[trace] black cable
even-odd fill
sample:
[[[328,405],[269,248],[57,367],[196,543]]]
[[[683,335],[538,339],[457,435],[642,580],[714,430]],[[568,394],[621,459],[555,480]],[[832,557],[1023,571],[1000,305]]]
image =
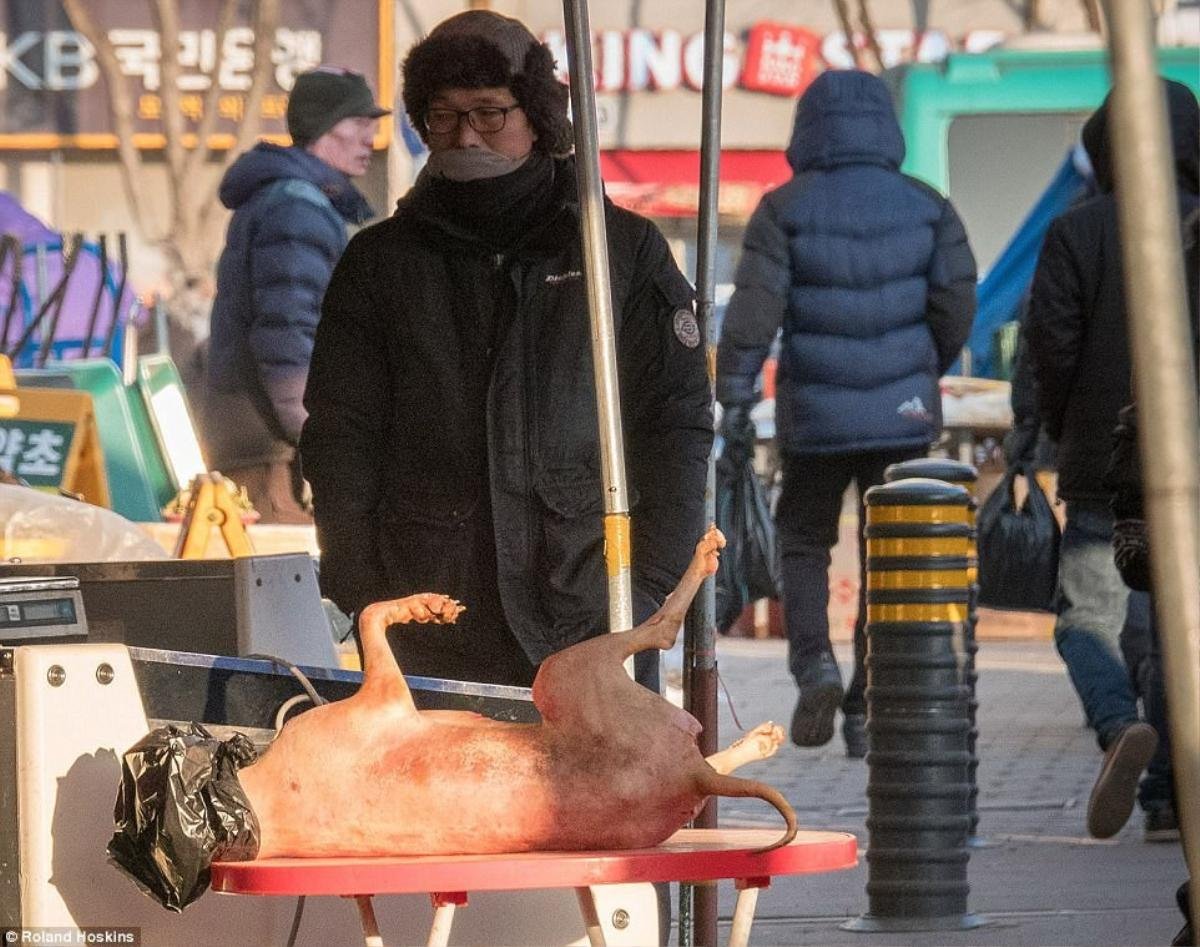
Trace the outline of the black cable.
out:
[[[75,234],[68,249],[65,234],[62,241],[63,271],[62,278],[55,292],[57,297],[37,356],[35,362],[35,367],[40,368],[44,367],[51,353],[54,340],[56,336],[68,285],[83,250],[84,236],[81,232]]]
[[[293,663],[272,655],[261,653],[254,653],[243,657],[268,661],[285,668],[297,679],[313,704],[317,706],[328,703],[315,689],[306,675]],[[287,943],[287,947],[294,947],[302,919],[306,901],[305,896],[298,896],[292,924]]]
[[[99,278],[84,338],[81,358],[88,358],[108,278],[107,233],[101,233],[98,237],[98,260]]]
[[[61,308],[61,299],[78,256],[79,245],[82,241],[80,236],[78,243],[74,243],[72,251],[68,251],[64,242],[63,250],[64,272],[62,277],[51,293],[41,305],[38,311],[27,326],[16,344],[9,354],[15,359],[19,356],[21,351],[30,340],[33,334],[52,306],[58,304]]]
[[[113,314],[112,320],[107,333],[102,354],[106,357],[111,357],[116,332],[121,319],[121,306],[126,286],[129,262],[128,255],[127,235],[123,230],[117,233],[118,241],[118,257],[120,269],[120,276],[118,285],[114,295]]]
[[[302,895],[298,897],[292,925],[287,942],[287,947],[294,947],[305,907],[306,897]]]
[[[0,332],[0,352],[4,351],[6,346],[11,327],[11,320],[20,291],[21,285],[23,258],[23,247],[20,241],[15,235],[5,233],[0,251],[0,270],[10,252],[15,249],[8,304],[4,314],[3,328]]]
[[[263,653],[254,653],[243,657],[268,661],[285,668],[297,679],[308,696],[315,706],[328,703],[315,689],[305,674],[294,664],[279,657]]]

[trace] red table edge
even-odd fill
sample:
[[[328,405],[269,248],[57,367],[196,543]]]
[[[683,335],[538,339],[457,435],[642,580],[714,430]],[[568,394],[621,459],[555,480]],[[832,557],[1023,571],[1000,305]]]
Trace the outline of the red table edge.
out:
[[[755,851],[778,838],[776,830],[683,830],[657,848],[622,851],[578,852],[538,852],[517,854],[356,858],[270,859],[259,861],[215,863],[211,866],[211,888],[222,893],[289,896],[413,894],[576,887],[621,883],[678,881],[697,882],[725,879],[768,879],[774,876],[825,872],[852,868],[857,865],[857,840],[849,833],[802,831],[790,845],[767,852]]]

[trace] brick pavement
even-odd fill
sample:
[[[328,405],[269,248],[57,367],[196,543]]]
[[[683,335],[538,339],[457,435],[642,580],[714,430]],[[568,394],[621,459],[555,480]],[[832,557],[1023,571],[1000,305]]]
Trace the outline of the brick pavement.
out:
[[[1030,944],[1101,945],[1166,944],[1180,924],[1172,896],[1185,871],[1179,844],[1146,844],[1141,839],[1140,811],[1112,841],[1087,838],[1083,814],[1100,755],[1059,659],[1049,641],[983,641],[978,654],[978,774],[981,847],[972,850],[968,876],[972,889],[968,908],[989,918],[987,926],[968,932],[905,934],[860,934],[842,931],[838,924],[866,912],[866,867],[833,875],[780,879],[761,896],[752,942],[756,944]],[[846,758],[839,732],[827,747],[806,750],[787,744],[774,758],[743,771],[778,787],[794,805],[803,826],[852,831],[866,849],[866,764]],[[719,667],[741,724],[748,728],[767,718],[788,726],[795,697],[783,640],[721,638],[718,647]],[[721,802],[721,825],[761,827],[779,824],[771,810],[757,801],[725,800]],[[737,737],[729,702],[722,698],[719,724],[722,746]],[[723,927],[732,915],[734,891],[723,884],[720,897]],[[837,647],[844,672],[850,658],[848,647]]]

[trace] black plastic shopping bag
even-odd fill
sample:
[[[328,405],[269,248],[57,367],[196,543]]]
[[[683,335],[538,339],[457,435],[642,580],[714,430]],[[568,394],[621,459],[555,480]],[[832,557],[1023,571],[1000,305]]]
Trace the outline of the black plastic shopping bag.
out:
[[[748,604],[759,598],[779,598],[779,573],[774,526],[766,489],[749,459],[740,464],[718,463],[716,470],[716,523],[728,542],[721,555],[716,581],[716,623],[718,631],[727,632]]]
[[[1035,477],[1033,467],[1026,465],[1009,466],[1001,481],[979,511],[977,519],[977,536],[979,567],[979,604],[989,607],[1036,611],[1051,611],[1057,580],[1060,529],[1048,499]],[[1028,486],[1028,494],[1021,506],[1017,506],[1014,487],[1017,476],[1023,476]]]

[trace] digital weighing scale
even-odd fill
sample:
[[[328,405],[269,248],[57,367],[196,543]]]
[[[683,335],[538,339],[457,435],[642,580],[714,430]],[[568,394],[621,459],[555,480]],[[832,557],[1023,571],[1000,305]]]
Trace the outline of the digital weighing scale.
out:
[[[15,578],[0,578],[0,642],[6,644],[61,643],[87,640],[87,623],[78,579],[73,577],[19,577]]]

